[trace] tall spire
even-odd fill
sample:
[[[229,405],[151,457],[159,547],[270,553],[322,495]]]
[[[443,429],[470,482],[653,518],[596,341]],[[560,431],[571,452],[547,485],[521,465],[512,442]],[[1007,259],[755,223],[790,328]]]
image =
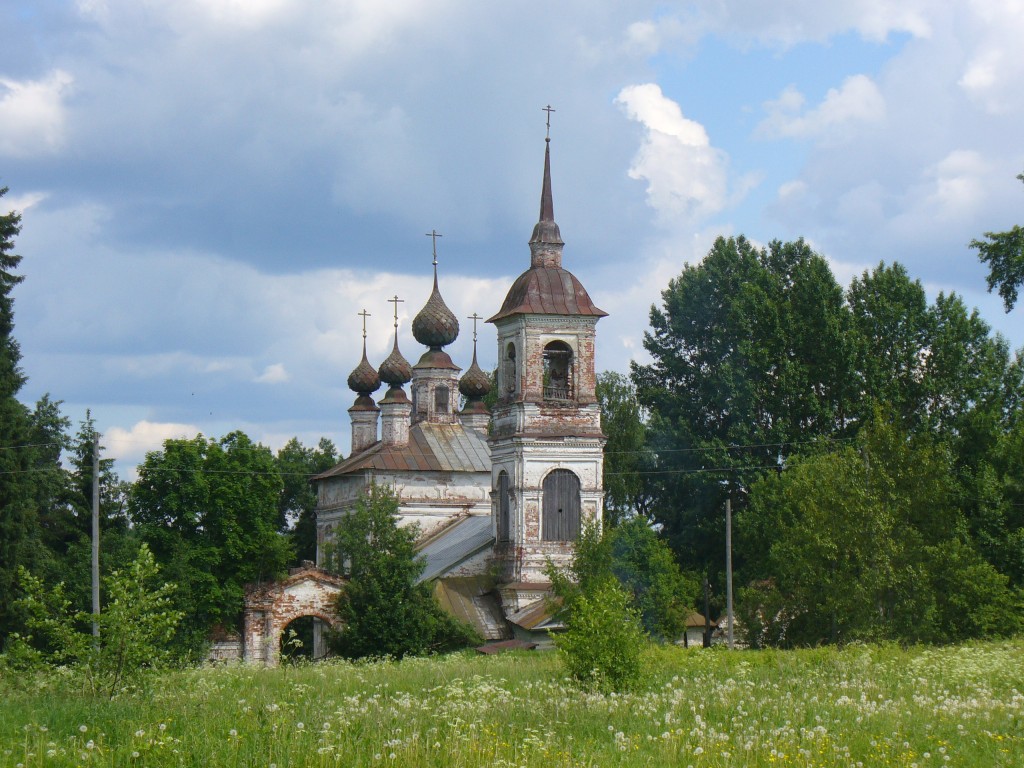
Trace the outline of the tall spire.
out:
[[[550,164],[550,114],[555,110],[549,105],[542,110],[547,112],[544,167],[539,219],[530,241],[531,253],[531,267],[561,267],[561,253],[564,242],[561,238],[559,229],[554,219]]]

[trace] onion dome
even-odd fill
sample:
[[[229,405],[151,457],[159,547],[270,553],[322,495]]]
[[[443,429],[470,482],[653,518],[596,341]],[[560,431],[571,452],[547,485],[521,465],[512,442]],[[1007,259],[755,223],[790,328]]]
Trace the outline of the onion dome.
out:
[[[412,327],[414,338],[420,343],[435,350],[452,343],[458,337],[459,329],[458,320],[445,303],[439,291],[435,264],[434,284],[432,292],[426,304],[413,320]]]
[[[410,363],[404,358],[399,349],[396,335],[392,352],[381,364],[379,370],[379,379],[392,387],[400,387],[413,379],[413,371]]]
[[[476,399],[484,397],[490,392],[491,384],[489,376],[479,367],[475,350],[470,368],[459,380],[459,392],[469,399]]]
[[[381,387],[381,380],[379,374],[368,361],[366,354],[365,343],[364,339],[362,359],[355,369],[350,373],[347,382],[350,389],[362,396],[368,396]]]

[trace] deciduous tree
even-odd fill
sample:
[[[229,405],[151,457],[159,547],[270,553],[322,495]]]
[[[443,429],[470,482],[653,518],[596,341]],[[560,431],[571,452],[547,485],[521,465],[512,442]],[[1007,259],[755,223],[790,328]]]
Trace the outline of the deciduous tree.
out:
[[[1024,228],[1015,225],[1010,230],[1003,232],[985,232],[982,240],[976,239],[970,243],[970,247],[978,250],[980,260],[989,266],[989,273],[987,277],[988,291],[997,290],[1004,303],[1007,312],[1011,311],[1016,303],[1019,289],[1024,283]],[[1024,183],[1024,172],[1016,177]]]
[[[338,598],[338,614],[344,629],[332,638],[332,648],[346,659],[373,656],[401,657],[450,650],[468,645],[479,640],[471,628],[459,623],[443,611],[434,599],[429,584],[416,582],[425,565],[417,559],[415,545],[417,530],[415,526],[397,526],[398,503],[393,491],[374,484],[358,502],[354,510],[341,519],[334,532],[333,550],[327,564],[349,579]]]
[[[212,625],[237,626],[241,615],[245,584],[281,577],[292,555],[287,538],[278,531],[279,509],[282,482],[271,450],[251,441],[245,434],[235,431],[218,440],[198,436],[190,440],[178,439],[166,441],[162,450],[148,453],[128,498],[129,514],[141,538],[152,550],[166,577],[179,586],[175,596],[176,605],[186,613],[182,625],[185,643],[196,646],[204,641]]]

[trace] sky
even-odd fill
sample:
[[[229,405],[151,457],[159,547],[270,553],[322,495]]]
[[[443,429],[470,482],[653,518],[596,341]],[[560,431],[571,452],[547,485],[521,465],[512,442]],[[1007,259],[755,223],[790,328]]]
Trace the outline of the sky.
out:
[[[845,0],[716,0],[685,2],[390,0],[9,0],[0,6],[0,186],[10,187],[0,206],[23,214],[17,247],[25,280],[13,293],[27,404],[48,392],[76,423],[90,409],[123,478],[166,438],[242,431],[276,450],[294,435],[307,445],[329,436],[347,456],[350,440],[348,374],[360,358],[362,309],[367,309],[368,357],[377,366],[392,346],[392,295],[400,297],[399,343],[411,362],[423,351],[410,335],[411,320],[427,300],[432,277],[430,231],[436,229],[441,292],[463,324],[450,354],[464,369],[472,358],[472,313],[489,317],[529,261],[528,239],[537,220],[548,104],[555,216],[566,244],[563,261],[609,316],[598,325],[597,369],[627,371],[630,359],[642,359],[649,309],[682,266],[699,262],[717,236],[744,234],[756,242],[803,237],[828,259],[841,285],[882,261],[900,261],[933,297],[954,290],[1015,348],[1024,346],[1022,308],[1007,314],[987,285],[970,239],[1024,222],[1024,143],[1024,4],[1019,0]],[[479,325],[479,360],[489,370],[496,358],[494,328]]]

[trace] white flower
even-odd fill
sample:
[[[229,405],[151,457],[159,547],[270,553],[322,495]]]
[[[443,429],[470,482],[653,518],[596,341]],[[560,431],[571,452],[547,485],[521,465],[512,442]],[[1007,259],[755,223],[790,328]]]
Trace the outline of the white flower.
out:
[[[85,733],[88,729],[86,725],[83,724],[79,726],[79,730],[80,732]]]

